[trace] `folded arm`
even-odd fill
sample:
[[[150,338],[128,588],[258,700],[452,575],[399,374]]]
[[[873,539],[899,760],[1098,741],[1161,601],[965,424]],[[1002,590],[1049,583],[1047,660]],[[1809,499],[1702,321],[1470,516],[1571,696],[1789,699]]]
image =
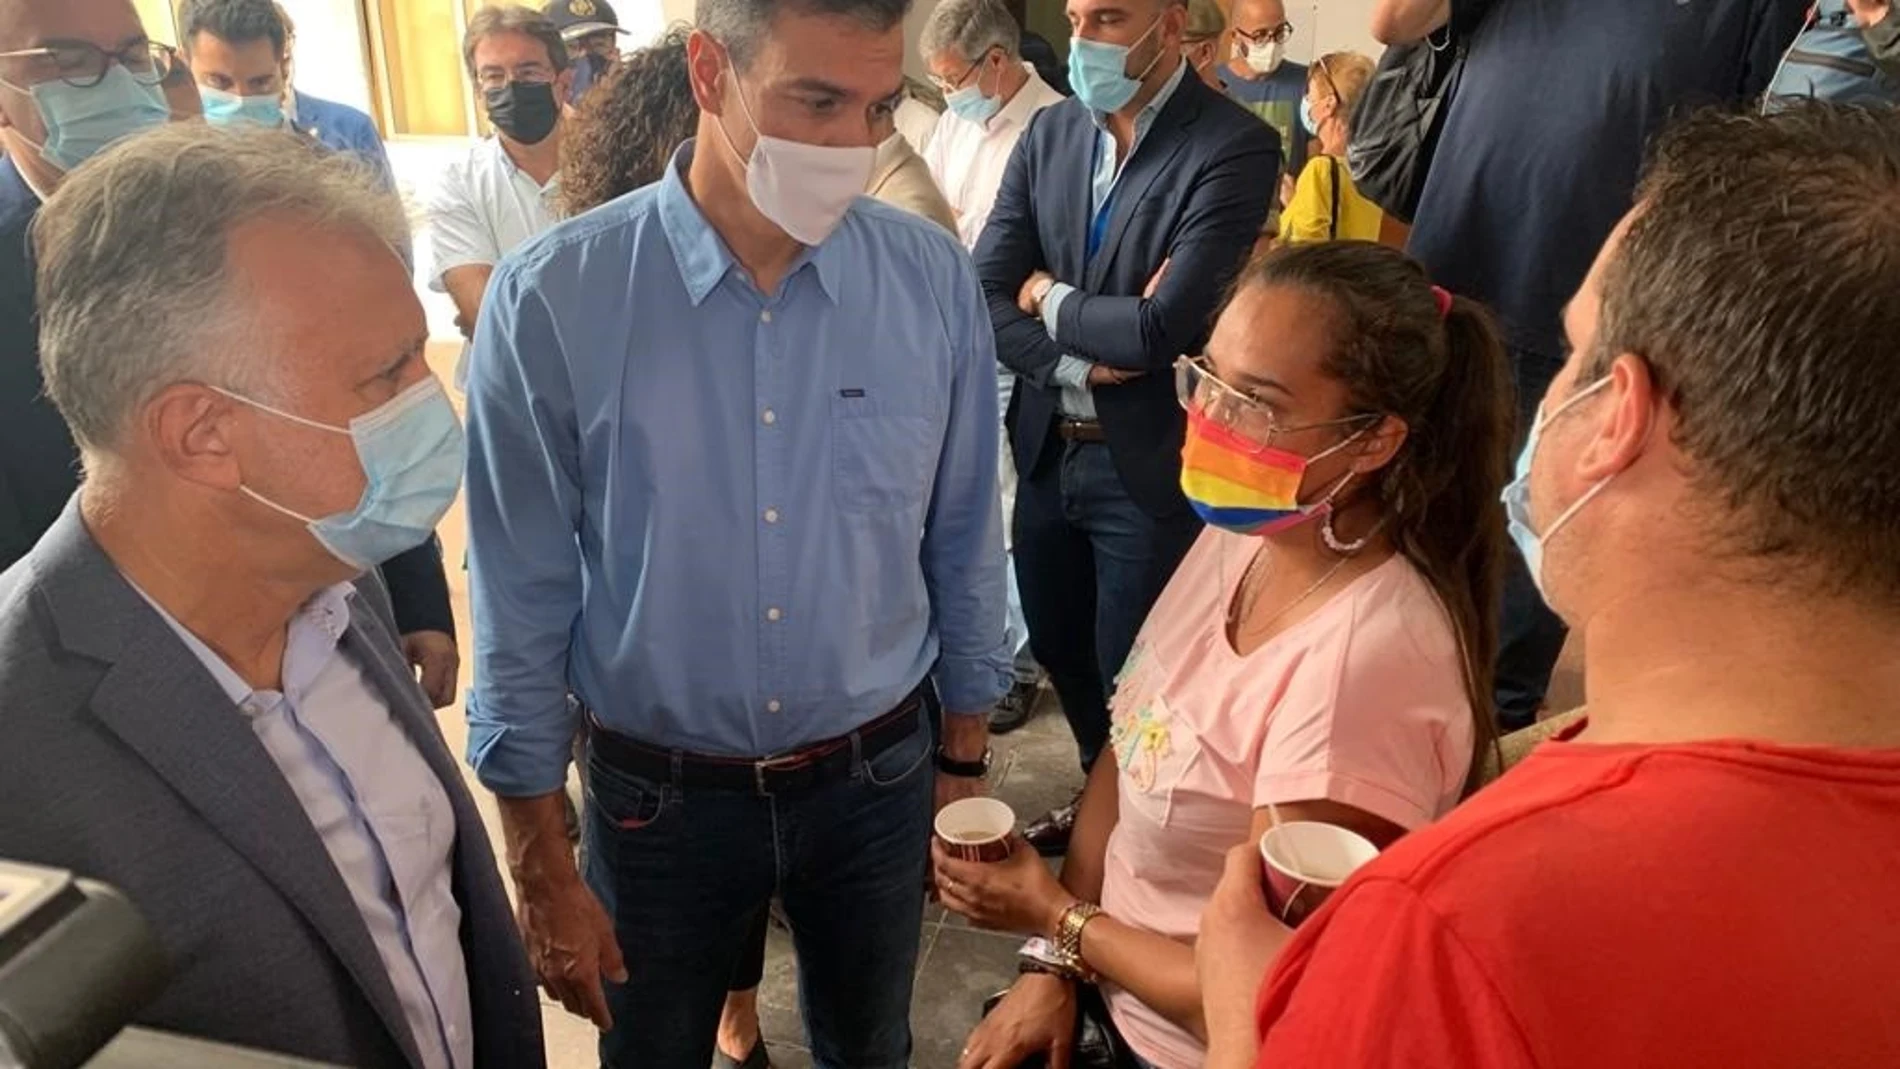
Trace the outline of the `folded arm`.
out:
[[[1242,266],[1266,217],[1282,162],[1277,143],[1265,126],[1240,136],[1197,181],[1165,257],[1168,267],[1161,273],[1151,295],[1107,296],[1070,288],[1054,301],[1055,341],[1060,350],[1098,364],[1130,372],[1162,372],[1204,338],[1227,285]]]
[[[1064,354],[1040,321],[1018,307],[1022,284],[1034,273],[1046,268],[1035,212],[1031,142],[1037,121],[1033,118],[1029,129],[1012,154],[987,223],[974,252],[975,265],[992,322],[998,361],[1040,389],[1055,384],[1054,375]]]

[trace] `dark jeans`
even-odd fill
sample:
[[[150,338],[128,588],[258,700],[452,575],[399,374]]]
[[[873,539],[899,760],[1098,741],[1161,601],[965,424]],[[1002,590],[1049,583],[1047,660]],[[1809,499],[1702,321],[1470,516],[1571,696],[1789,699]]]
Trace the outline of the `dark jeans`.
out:
[[[733,976],[729,982],[729,990],[733,992],[751,991],[759,987],[762,982],[765,962],[769,920],[769,908],[762,908],[757,913],[757,917],[743,946]]]
[[[1113,682],[1153,604],[1202,529],[1200,521],[1190,510],[1158,521],[1127,495],[1105,444],[1067,443],[1055,460],[1047,460],[1019,483],[1013,526],[1017,575],[1035,657],[1048,673],[1076,739],[1084,769],[1089,769],[1109,737],[1108,701]]]
[[[603,1069],[703,1069],[713,1058],[716,1027],[730,980],[769,898],[777,892],[794,929],[803,1013],[815,1065],[832,1069],[896,1069],[906,1064],[912,1048],[908,1014],[921,923],[932,798],[931,732],[921,726],[914,736],[859,764],[852,779],[798,793],[765,797],[749,791],[685,790],[679,784],[648,781],[611,766],[590,751],[584,824],[587,882],[612,916],[631,981],[606,987],[615,1026],[599,1043]]]
[[[1522,558],[1513,545],[1508,551],[1502,594],[1499,652],[1495,671],[1495,692],[1499,732],[1509,732],[1532,724],[1547,692],[1553,670],[1567,638],[1567,627],[1546,605],[1531,578]],[[1519,422],[1516,440],[1520,447],[1537,415],[1539,404],[1562,363],[1538,354],[1513,349],[1511,357],[1516,380]]]

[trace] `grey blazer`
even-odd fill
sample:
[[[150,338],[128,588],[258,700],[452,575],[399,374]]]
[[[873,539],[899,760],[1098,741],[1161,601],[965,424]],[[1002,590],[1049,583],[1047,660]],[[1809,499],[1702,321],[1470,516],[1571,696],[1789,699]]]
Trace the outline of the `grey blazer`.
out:
[[[138,1018],[142,1025],[354,1067],[421,1069],[422,1063],[391,982],[345,885],[289,785],[212,676],[108,560],[80,521],[75,499],[32,552],[0,576],[0,857],[65,868],[119,887],[136,903],[167,948],[173,975],[162,996]],[[484,1069],[542,1069],[545,1059],[535,986],[479,814],[423,695],[402,661],[386,594],[373,574],[361,582],[343,647],[363,666],[448,792],[458,825],[453,874],[469,981],[476,1064]]]

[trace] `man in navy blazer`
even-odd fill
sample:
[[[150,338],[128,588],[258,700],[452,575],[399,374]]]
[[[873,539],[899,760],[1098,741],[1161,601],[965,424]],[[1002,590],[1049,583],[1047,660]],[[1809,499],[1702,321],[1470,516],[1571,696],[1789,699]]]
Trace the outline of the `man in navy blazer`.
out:
[[[1013,525],[1020,586],[1034,654],[1049,672],[1087,769],[1109,735],[1107,695],[1146,615],[1201,528],[1178,485],[1186,419],[1175,398],[1172,365],[1178,356],[1200,352],[1219,301],[1264,225],[1282,159],[1277,133],[1185,71],[1181,51],[1188,10],[1183,0],[1070,0],[1072,98],[1037,114],[1012,157],[975,258],[998,338],[998,358],[1019,376],[1007,423],[1021,479]],[[1030,840],[1048,854],[1064,849],[1073,814],[1070,806],[1031,826]]]

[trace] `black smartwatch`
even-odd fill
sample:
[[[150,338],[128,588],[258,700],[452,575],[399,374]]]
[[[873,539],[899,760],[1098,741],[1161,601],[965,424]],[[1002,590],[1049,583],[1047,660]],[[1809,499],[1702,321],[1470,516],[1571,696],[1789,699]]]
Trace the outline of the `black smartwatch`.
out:
[[[950,757],[940,745],[935,752],[935,761],[938,771],[947,775],[963,778],[984,778],[990,770],[994,751],[986,747],[981,759],[976,761],[961,761]]]

